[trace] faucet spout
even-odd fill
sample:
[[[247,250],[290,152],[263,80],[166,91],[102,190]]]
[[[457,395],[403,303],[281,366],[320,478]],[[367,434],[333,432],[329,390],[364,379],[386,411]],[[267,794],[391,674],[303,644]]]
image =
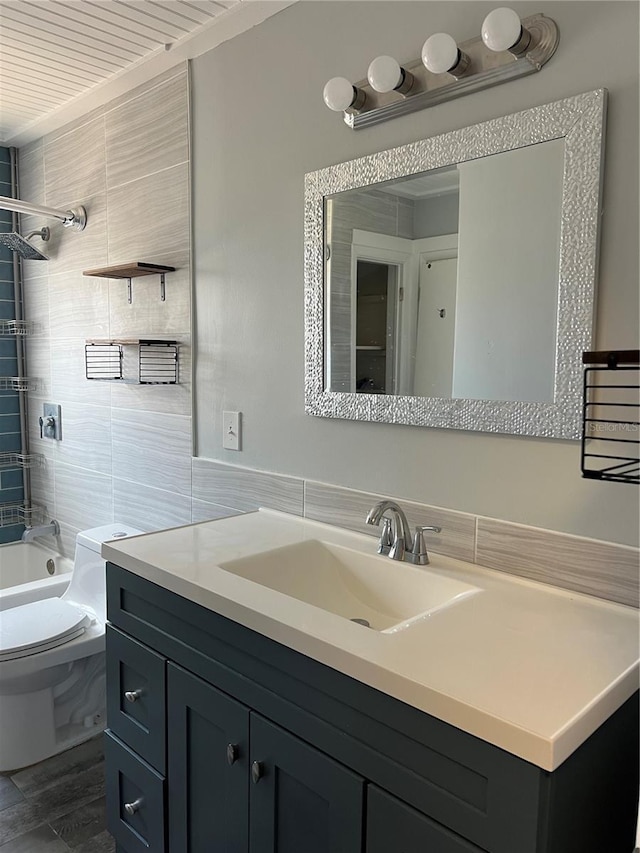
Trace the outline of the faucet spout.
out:
[[[21,537],[22,541],[27,543],[38,537],[48,535],[57,536],[60,532],[60,527],[58,522],[54,518],[48,523],[50,524],[32,526],[26,528]]]
[[[366,519],[366,523],[378,527],[384,515],[388,512],[392,515],[394,530],[393,543],[389,551],[389,555],[392,559],[399,560],[404,559],[405,551],[410,551],[412,547],[412,533],[404,511],[395,501],[383,500],[374,505],[369,512]]]

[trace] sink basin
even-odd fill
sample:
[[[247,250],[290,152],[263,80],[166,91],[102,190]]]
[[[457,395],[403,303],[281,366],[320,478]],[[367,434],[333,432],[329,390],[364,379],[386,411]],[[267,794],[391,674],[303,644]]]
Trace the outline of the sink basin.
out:
[[[221,568],[266,587],[383,633],[395,633],[426,617],[480,591],[479,588],[435,572],[426,567],[418,567],[383,556],[365,554],[352,549],[317,540],[309,540],[220,564]]]

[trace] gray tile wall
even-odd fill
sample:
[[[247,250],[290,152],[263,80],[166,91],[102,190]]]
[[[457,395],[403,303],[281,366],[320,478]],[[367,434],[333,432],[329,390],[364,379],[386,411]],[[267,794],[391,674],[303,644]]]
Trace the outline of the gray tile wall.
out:
[[[29,399],[31,449],[42,453],[45,461],[33,474],[33,496],[61,525],[60,548],[72,553],[76,531],[118,519],[148,530],[191,522],[191,286],[189,156],[189,86],[187,65],[182,66],[20,150],[21,196],[29,201],[65,209],[81,203],[88,209],[88,226],[81,234],[35,217],[24,217],[23,226],[51,225],[52,235],[47,247],[50,262],[25,262],[25,314],[39,324],[39,333],[28,341],[28,371],[39,383]],[[151,337],[165,335],[180,340],[180,384],[175,386],[134,386],[86,380],[83,348],[87,338]],[[126,282],[83,276],[83,270],[131,261],[150,261],[178,268],[166,278],[166,302],[160,302],[157,277],[133,280],[133,304],[127,303]],[[63,442],[49,442],[39,439],[38,417],[44,401],[62,405]]]

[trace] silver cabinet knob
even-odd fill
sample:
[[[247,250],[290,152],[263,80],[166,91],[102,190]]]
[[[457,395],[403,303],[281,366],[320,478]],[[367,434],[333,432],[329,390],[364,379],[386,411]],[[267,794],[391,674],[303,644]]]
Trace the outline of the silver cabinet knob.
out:
[[[226,748],[226,756],[227,762],[231,767],[239,757],[239,750],[236,744],[229,743]]]
[[[141,688],[133,691],[128,691],[124,693],[125,699],[129,702],[133,703],[137,701],[137,699],[141,697],[143,692]]]
[[[264,774],[264,769],[262,763],[257,761],[253,761],[251,768],[251,777],[254,784],[257,784]]]
[[[139,810],[143,803],[143,799],[138,797],[134,802],[130,803],[124,803],[124,809],[128,815],[132,816]]]

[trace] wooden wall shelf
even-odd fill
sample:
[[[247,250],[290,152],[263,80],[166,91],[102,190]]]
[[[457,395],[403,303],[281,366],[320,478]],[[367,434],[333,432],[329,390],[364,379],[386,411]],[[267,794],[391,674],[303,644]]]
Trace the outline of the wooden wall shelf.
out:
[[[128,302],[132,303],[132,279],[152,275],[160,275],[160,295],[161,301],[165,301],[165,273],[175,271],[175,267],[137,261],[127,263],[88,270],[83,271],[83,275],[87,276],[117,279],[125,279],[128,283]]]

